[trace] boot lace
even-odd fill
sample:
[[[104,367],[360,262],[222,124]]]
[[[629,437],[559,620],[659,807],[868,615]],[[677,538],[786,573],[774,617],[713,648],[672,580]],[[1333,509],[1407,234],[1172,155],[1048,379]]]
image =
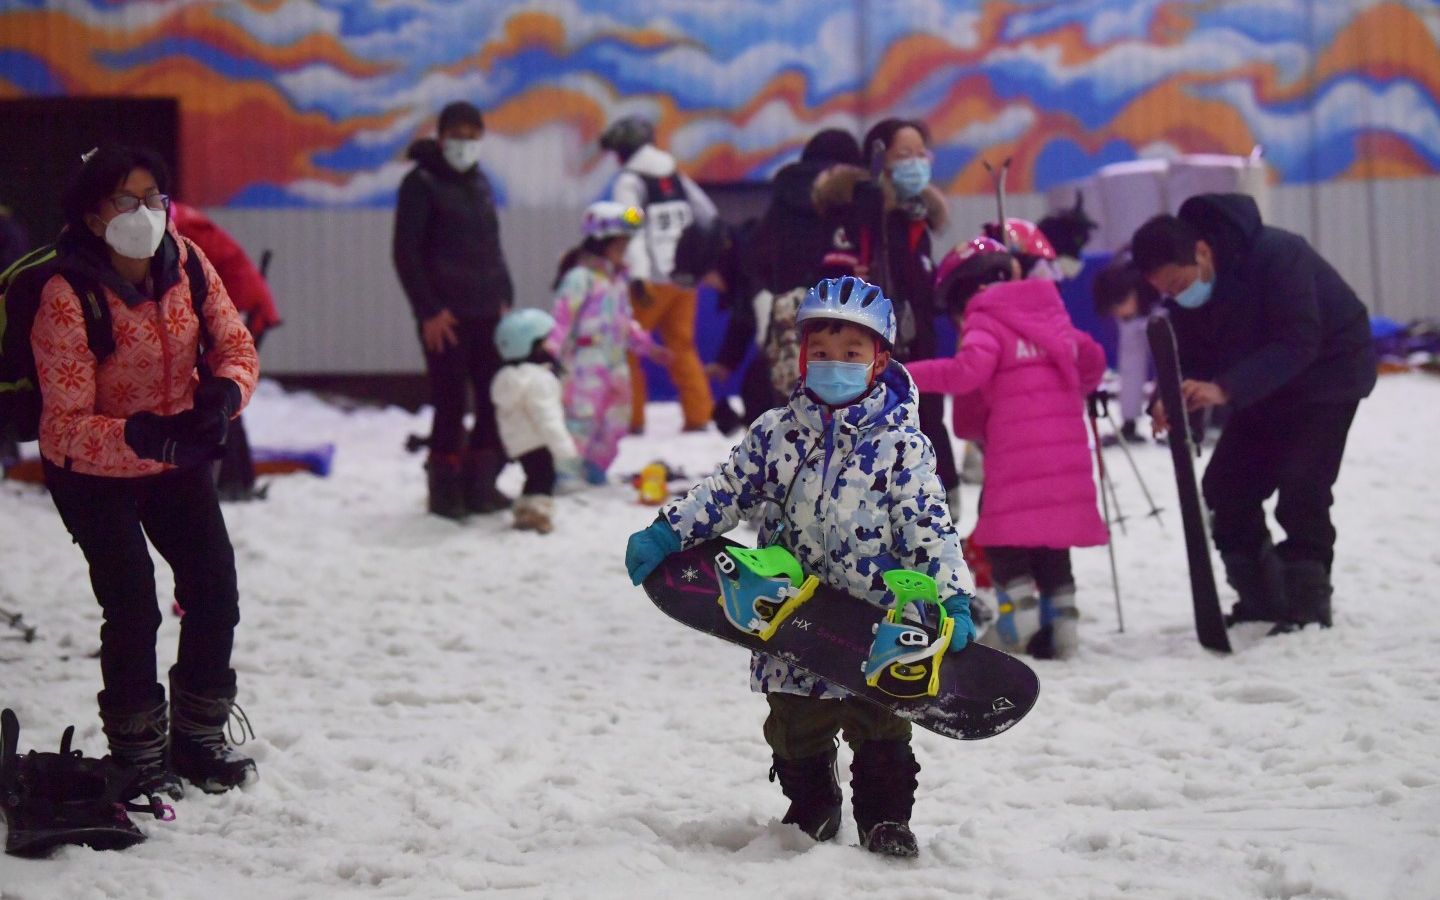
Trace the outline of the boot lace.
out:
[[[201,745],[222,749],[226,743],[238,747],[256,736],[242,707],[232,699],[207,697],[187,692],[175,690],[176,697],[182,702],[175,703],[171,711],[173,723],[176,730],[187,735]]]

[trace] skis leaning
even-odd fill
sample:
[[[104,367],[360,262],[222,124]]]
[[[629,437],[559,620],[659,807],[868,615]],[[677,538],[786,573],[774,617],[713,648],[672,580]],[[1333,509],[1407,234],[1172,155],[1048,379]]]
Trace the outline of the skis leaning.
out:
[[[1148,322],[1147,333],[1157,374],[1157,389],[1169,421],[1169,446],[1175,471],[1186,547],[1197,636],[1202,646],[1221,653],[1231,652],[1211,560],[1209,531],[1195,472],[1195,460],[1198,445],[1192,433],[1181,390],[1181,375],[1177,342],[1169,318],[1157,315]]]

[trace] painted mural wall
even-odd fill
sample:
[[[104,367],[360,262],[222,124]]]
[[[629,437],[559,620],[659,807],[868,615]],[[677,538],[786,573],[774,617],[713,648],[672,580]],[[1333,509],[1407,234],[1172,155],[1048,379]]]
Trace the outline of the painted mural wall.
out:
[[[594,149],[605,123],[627,112],[652,116],[664,143],[702,180],[763,180],[819,127],[866,125],[887,114],[924,117],[936,133],[936,179],[956,195],[988,191],[981,158],[1013,156],[1011,190],[1036,191],[1089,174],[1102,163],[1177,152],[1247,153],[1260,143],[1280,185],[1434,175],[1440,165],[1440,0],[1072,0],[1065,2],[950,0],[544,0],[540,2],[411,0],[195,2],[184,0],[0,1],[0,96],[106,94],[179,96],[182,107],[182,158],[208,162],[185,167],[184,196],[202,206],[334,208],[389,206],[406,166],[403,152],[445,102],[463,97],[487,111],[485,161],[506,203],[518,207],[576,206],[600,194],[615,168]]]

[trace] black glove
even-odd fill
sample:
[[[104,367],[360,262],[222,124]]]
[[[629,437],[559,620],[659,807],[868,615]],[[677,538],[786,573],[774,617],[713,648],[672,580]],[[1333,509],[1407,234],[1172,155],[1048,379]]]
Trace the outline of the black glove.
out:
[[[230,422],[240,405],[241,395],[238,385],[230,379],[221,377],[202,379],[194,392],[193,409],[174,415],[174,434],[177,438],[200,444],[223,445],[227,438]]]
[[[193,426],[182,419],[195,411],[191,411],[173,416],[162,416],[147,411],[134,414],[126,420],[124,435],[126,442],[139,457],[184,467],[220,459],[225,451],[219,443],[198,443],[189,431]]]

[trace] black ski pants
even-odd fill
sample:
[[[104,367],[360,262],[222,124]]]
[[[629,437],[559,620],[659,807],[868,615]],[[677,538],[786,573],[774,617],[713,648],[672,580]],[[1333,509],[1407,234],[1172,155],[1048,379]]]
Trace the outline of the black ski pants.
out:
[[[521,455],[518,460],[525,474],[525,479],[522,491],[525,496],[540,495],[553,495],[557,475],[552,453],[544,446]]]
[[[176,674],[196,691],[233,688],[234,674],[230,664],[234,633],[239,617],[235,559],[209,465],[198,465],[144,478],[117,478],[78,474],[45,461],[45,480],[64,524],[87,559],[92,588],[102,610],[100,662],[107,700],[116,709],[138,709],[153,701],[157,679],[156,635],[162,620],[147,537],[174,571],[175,599],[185,611],[181,621]]]
[[[1315,560],[1330,566],[1337,532],[1331,522],[1332,488],[1338,476],[1348,435],[1359,401],[1329,404],[1264,404],[1234,413],[1221,434],[1202,480],[1204,497],[1213,514],[1213,533],[1216,547],[1222,554],[1259,555],[1268,535],[1263,503],[1278,491],[1274,517],[1287,536],[1276,548],[1286,561]]]
[[[1069,548],[996,546],[983,548],[991,567],[991,576],[995,585],[1002,586],[1027,575],[1034,577],[1040,596],[1053,597],[1058,590],[1074,587]]]
[[[494,334],[498,319],[492,318],[459,319],[456,329],[457,343],[438,355],[425,349],[426,365],[434,411],[430,451],[433,457],[459,455],[467,445],[463,420],[466,410],[467,388],[473,390],[475,421],[468,443],[469,449],[502,452],[489,385],[502,361],[494,342]]]

